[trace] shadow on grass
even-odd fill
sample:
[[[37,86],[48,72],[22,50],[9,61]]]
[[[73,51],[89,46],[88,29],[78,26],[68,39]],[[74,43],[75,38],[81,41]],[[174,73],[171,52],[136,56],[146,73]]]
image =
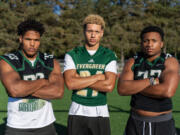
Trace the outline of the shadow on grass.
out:
[[[69,110],[53,110],[53,112],[67,112],[68,114]]]
[[[118,107],[112,105],[108,105],[109,111],[110,112],[117,112],[130,113],[130,110],[125,110]]]
[[[60,124],[56,123],[54,123],[56,130],[56,131],[58,134],[59,135],[67,135],[67,127],[64,126]]]
[[[56,129],[57,135],[67,135],[67,127],[64,126],[60,124],[56,123],[54,123],[54,125]],[[3,124],[0,125],[0,135],[4,135],[5,134],[5,130],[6,126],[7,118],[2,119],[4,120]]]
[[[4,121],[1,125],[0,123],[0,135],[4,135],[4,130],[5,132],[7,118],[3,118],[3,122]]]
[[[122,109],[119,107],[111,105],[108,105],[109,111],[110,112],[119,112],[126,113],[130,113],[130,110],[126,110]],[[173,114],[180,113],[180,111],[173,110]]]
[[[180,135],[180,129],[178,128],[176,128],[177,134],[178,135]]]
[[[180,111],[173,110],[173,113],[180,113]]]

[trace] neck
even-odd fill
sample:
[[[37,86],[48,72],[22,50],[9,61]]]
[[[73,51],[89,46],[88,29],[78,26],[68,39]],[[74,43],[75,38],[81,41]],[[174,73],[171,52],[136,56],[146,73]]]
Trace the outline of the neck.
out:
[[[147,60],[151,62],[161,55],[161,53],[156,55],[148,57],[147,56]]]
[[[27,53],[22,50],[23,55],[29,60],[33,60],[32,61],[36,59],[37,56],[37,52],[36,54],[32,56],[33,55],[28,55]]]
[[[89,50],[97,50],[99,48],[99,44],[92,46],[91,46],[87,44],[85,44],[86,49]]]

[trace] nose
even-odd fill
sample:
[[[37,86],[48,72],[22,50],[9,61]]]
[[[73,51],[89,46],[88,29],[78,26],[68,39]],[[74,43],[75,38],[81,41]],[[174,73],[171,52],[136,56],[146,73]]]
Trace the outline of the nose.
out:
[[[92,32],[91,35],[91,37],[95,37],[95,32]]]
[[[35,41],[33,40],[31,40],[30,43],[31,46],[34,46],[35,45]]]
[[[152,44],[154,43],[150,40],[149,40],[147,45],[150,46],[154,45]]]

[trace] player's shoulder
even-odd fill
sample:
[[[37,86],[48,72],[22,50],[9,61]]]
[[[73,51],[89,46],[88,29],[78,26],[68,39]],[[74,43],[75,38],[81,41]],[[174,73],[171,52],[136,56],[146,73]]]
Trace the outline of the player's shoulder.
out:
[[[0,59],[5,61],[7,63],[15,70],[18,70],[16,69],[21,68],[23,60],[23,58],[19,50],[18,51],[10,52],[12,53],[7,53],[3,55],[0,56]]]
[[[164,62],[165,64],[171,62],[169,63],[174,63],[172,62],[177,63],[178,63],[178,61],[174,56],[169,53],[161,53],[160,58],[160,60]]]
[[[101,46],[100,45],[100,50],[106,53],[114,53],[112,50],[107,47]]]
[[[55,59],[53,54],[45,53],[47,52],[41,53],[43,52],[38,52],[39,57],[39,61],[44,64],[43,65],[43,66],[47,67],[52,70],[52,69],[54,66],[54,59]]]
[[[0,56],[0,58],[5,60],[12,61],[18,61],[21,57],[20,53],[18,52],[20,51],[13,51],[15,52],[7,53],[5,54]]]
[[[54,55],[49,53],[43,52],[45,53],[39,52],[38,51],[39,58],[44,61],[46,61],[54,59]]]
[[[83,51],[84,50],[84,46],[77,46],[73,48],[66,53],[68,54],[76,54]]]
[[[7,62],[10,63],[14,63],[14,64],[18,63],[22,61],[22,54],[21,56],[20,51],[13,51],[15,52],[7,53],[5,54],[0,56],[0,59],[2,59]]]
[[[161,53],[160,58],[165,60],[169,58],[172,58],[174,56],[169,53]]]
[[[100,46],[100,48],[99,48],[101,53],[105,56],[110,57],[108,56],[115,57],[117,60],[117,56],[115,52],[107,47]]]
[[[163,57],[166,65],[166,63],[170,63],[179,64],[178,60],[172,55],[168,53],[164,54],[166,53],[162,54],[165,55]]]
[[[132,69],[136,68],[135,67],[135,59],[132,57],[128,59],[125,61],[125,67],[127,68],[128,67]]]
[[[127,65],[130,65],[132,70],[134,70],[137,66],[138,68],[141,64],[141,62],[142,64],[145,59],[144,54],[142,52],[138,52],[130,58],[129,59],[127,62]]]
[[[138,64],[143,62],[145,58],[144,54],[141,52],[136,53],[135,55],[131,56],[133,57],[129,60],[134,61],[134,64]]]

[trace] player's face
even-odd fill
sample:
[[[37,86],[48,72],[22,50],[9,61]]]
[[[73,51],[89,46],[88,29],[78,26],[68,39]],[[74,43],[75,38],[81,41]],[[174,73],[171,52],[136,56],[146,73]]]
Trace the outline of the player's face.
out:
[[[95,49],[97,49],[99,46],[100,39],[102,38],[104,30],[103,32],[103,28],[102,30],[101,25],[93,24],[87,24],[85,31],[86,45]]]
[[[163,47],[163,42],[159,33],[155,32],[147,32],[149,33],[145,33],[143,38],[142,45],[143,52],[150,58],[153,60],[154,59],[159,56],[160,56],[161,52],[161,48]]]
[[[22,50],[25,56],[29,59],[34,59],[36,57],[38,49],[40,45],[40,33],[36,31],[31,30],[27,31],[22,37],[21,35],[19,39],[20,41],[21,45],[22,43]]]

